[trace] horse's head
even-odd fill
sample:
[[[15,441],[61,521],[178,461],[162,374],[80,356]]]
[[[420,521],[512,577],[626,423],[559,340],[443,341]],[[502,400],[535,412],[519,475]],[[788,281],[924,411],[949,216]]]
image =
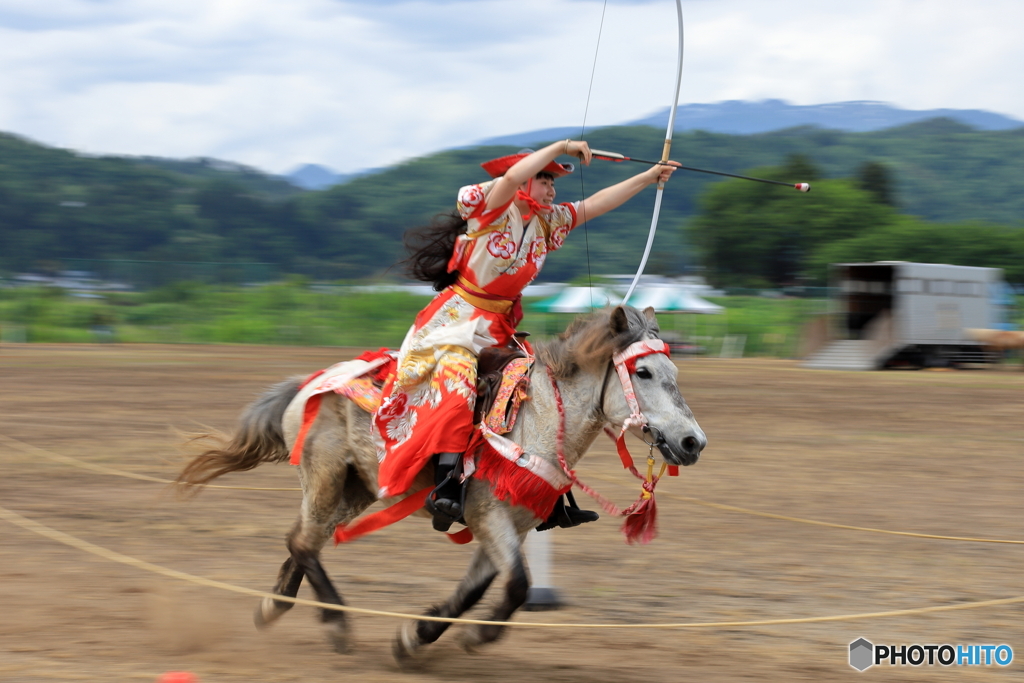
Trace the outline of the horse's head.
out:
[[[678,369],[666,353],[650,351],[659,347],[659,329],[652,307],[641,312],[629,306],[618,306],[610,312],[609,323],[619,367],[608,373],[605,381],[602,409],[610,422],[617,427],[627,423],[635,435],[658,447],[667,464],[687,466],[696,463],[708,440],[679,390]],[[635,397],[635,408],[629,400],[630,387]],[[641,422],[634,414],[637,408],[643,417]],[[655,342],[649,345],[642,342]]]

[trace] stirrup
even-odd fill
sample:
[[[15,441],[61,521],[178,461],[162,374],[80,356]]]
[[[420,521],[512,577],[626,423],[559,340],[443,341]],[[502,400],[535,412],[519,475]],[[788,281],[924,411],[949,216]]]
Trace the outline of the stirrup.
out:
[[[547,520],[536,527],[536,531],[545,531],[555,527],[564,528],[571,528],[586,523],[599,520],[599,513],[580,509],[571,491],[568,491],[564,496],[560,496]]]
[[[432,526],[436,531],[447,532],[454,523],[458,522],[463,523],[463,516],[462,505],[458,502],[452,499],[442,498],[434,500],[428,497],[425,506],[432,516]]]

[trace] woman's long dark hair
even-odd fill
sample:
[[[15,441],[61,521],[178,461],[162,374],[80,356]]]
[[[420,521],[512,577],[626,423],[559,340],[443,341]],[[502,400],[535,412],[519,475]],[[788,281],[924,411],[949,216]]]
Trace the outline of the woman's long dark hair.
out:
[[[456,281],[459,275],[458,271],[448,272],[447,267],[453,253],[457,237],[467,231],[467,222],[455,211],[435,215],[429,225],[408,229],[403,236],[403,244],[411,255],[402,262],[408,275],[414,279],[432,283],[434,291],[441,291]]]

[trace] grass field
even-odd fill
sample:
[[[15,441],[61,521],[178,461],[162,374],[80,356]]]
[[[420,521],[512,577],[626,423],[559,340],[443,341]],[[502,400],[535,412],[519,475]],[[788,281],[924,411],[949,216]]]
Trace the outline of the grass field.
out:
[[[114,341],[124,343],[231,343],[336,346],[397,347],[418,311],[426,304],[427,298],[403,293],[333,293],[311,290],[303,280],[255,288],[229,288],[183,283],[144,293],[112,293],[81,298],[56,289],[0,289],[0,341],[22,341],[34,343],[72,342],[79,343]],[[746,355],[792,356],[796,349],[800,330],[809,317],[824,312],[826,304],[823,300],[734,296],[714,300],[727,309],[723,315],[661,314],[662,329],[692,340],[716,354],[725,335],[743,335]],[[559,332],[575,315],[542,313],[531,309],[531,300],[525,302],[526,317],[519,328],[541,338]]]

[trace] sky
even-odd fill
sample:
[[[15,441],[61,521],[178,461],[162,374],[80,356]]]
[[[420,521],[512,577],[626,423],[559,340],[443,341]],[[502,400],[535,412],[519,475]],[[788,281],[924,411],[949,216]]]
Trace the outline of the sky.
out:
[[[552,127],[612,125],[638,119],[671,106],[678,53],[675,4],[668,0],[300,0],[0,0],[0,129],[46,144],[88,153],[219,158],[282,174],[310,162],[344,173],[388,166],[409,159],[499,136]],[[680,103],[775,99],[806,105],[856,100],[884,101],[906,109],[984,109],[1024,120],[1024,3],[1019,0],[684,0],[684,64]]]

